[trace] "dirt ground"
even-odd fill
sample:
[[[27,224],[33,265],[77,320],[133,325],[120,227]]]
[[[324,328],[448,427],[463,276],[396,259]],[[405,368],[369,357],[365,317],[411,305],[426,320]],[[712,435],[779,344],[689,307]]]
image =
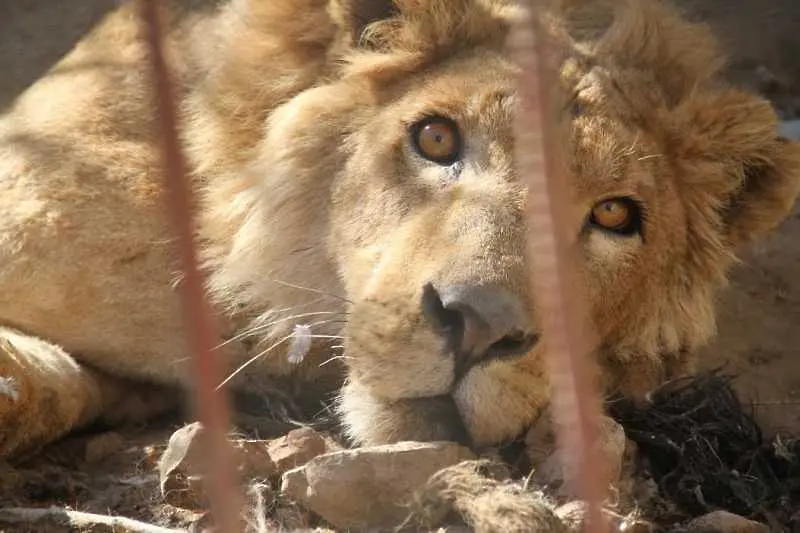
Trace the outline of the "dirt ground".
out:
[[[742,263],[734,271],[730,287],[720,295],[718,338],[704,351],[703,366],[711,368],[721,365],[738,374],[736,385],[745,400],[752,403],[759,421],[766,430],[800,436],[800,244],[800,208],[772,235],[741,254]],[[55,505],[88,512],[132,517],[152,523],[190,529],[202,522],[202,516],[164,504],[160,498],[154,465],[171,432],[180,425],[177,419],[165,419],[146,428],[74,436],[44,451],[41,455],[11,467],[0,465],[0,508],[12,506],[39,507]],[[719,32],[731,55],[730,79],[765,93],[785,118],[800,117],[800,3],[795,0],[678,0],[692,16],[709,21]],[[85,0],[78,2],[43,0],[0,0],[0,110],[41,73],[42,65],[52,64],[116,2],[112,0]],[[40,525],[2,529],[0,524],[0,531],[69,531],[65,528],[44,528]],[[43,34],[57,37],[46,47],[36,45]]]
[[[159,424],[148,429],[130,428],[121,433],[100,433],[89,436],[75,436],[57,444],[31,460],[0,468],[0,507],[40,507],[56,506],[89,513],[129,517],[151,524],[158,524],[166,527],[187,528],[203,517],[166,504],[161,501],[156,463],[171,432],[168,424]],[[0,523],[0,531],[27,533],[74,531],[73,529],[37,524],[10,526],[5,530]]]

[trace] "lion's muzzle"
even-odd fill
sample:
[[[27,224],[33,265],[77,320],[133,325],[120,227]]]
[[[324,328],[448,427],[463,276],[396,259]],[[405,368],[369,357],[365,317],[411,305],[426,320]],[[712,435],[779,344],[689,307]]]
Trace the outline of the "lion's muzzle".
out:
[[[421,305],[424,314],[434,329],[445,337],[450,352],[456,356],[456,378],[463,376],[473,365],[493,359],[517,357],[527,354],[538,342],[540,336],[530,331],[530,320],[520,300],[510,292],[499,287],[464,284],[444,285],[437,289],[432,282],[424,286]]]

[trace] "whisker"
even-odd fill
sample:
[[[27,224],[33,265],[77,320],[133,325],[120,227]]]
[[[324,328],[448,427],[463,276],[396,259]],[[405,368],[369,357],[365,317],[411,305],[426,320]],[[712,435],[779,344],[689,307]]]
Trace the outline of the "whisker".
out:
[[[233,337],[227,339],[215,348],[219,348],[229,343],[242,338],[250,334],[261,330],[274,324],[279,322],[284,319],[278,319],[272,322],[264,324],[257,324],[243,331],[238,333]],[[310,303],[286,307],[281,309],[268,311],[269,314],[281,313],[310,305],[322,299],[318,299],[313,302],[308,302]],[[255,321],[251,321],[252,325]]]
[[[287,351],[287,357],[288,361],[294,364],[298,364],[302,362],[308,352],[311,350],[313,339],[317,338],[330,339],[343,339],[338,335],[311,334],[312,328],[315,324],[296,324],[293,333],[291,343]],[[317,321],[321,323],[326,321]]]
[[[299,318],[322,315],[338,314],[340,312],[334,311],[320,311],[316,312],[302,313],[278,319],[265,323],[257,325],[238,334],[226,340],[222,343],[218,345],[215,349],[220,348],[230,343],[241,339],[280,323],[290,321]]]
[[[638,161],[644,161],[650,159],[663,157],[663,154],[648,154],[650,155],[645,155],[638,158]]]
[[[340,322],[339,320],[335,319],[328,319],[326,320],[321,320],[310,323],[309,326],[314,326],[328,324],[335,324],[339,322]],[[342,322],[347,322],[345,321],[341,321]]]
[[[354,302],[344,297],[322,290],[303,286],[290,283],[285,281],[270,278],[267,280],[278,284],[301,290],[326,296],[351,304]]]
[[[312,419],[318,419],[325,416],[332,418],[336,416],[335,406],[325,402],[320,402],[322,408],[313,415]]]
[[[350,359],[350,357],[345,355],[338,355],[330,358],[320,363],[318,366],[321,367],[333,361],[341,359],[342,360]]]
[[[264,350],[258,353],[249,359],[231,374],[217,386],[216,390],[218,390],[228,382],[245,368],[261,357],[265,355],[277,347],[284,342],[290,339],[293,335],[293,333],[284,337],[280,340],[274,343],[270,346]]]
[[[261,351],[249,359],[239,367],[217,386],[217,390],[222,387],[237,375],[244,369],[258,359],[276,348],[281,344],[295,337],[295,333],[294,331],[290,334],[285,336],[265,349]],[[332,335],[315,334],[306,336],[309,338],[330,339],[343,340],[344,337],[337,335]],[[317,325],[331,321],[317,321],[316,325]],[[307,313],[310,314],[322,314],[320,313]],[[308,326],[309,328],[314,324]]]

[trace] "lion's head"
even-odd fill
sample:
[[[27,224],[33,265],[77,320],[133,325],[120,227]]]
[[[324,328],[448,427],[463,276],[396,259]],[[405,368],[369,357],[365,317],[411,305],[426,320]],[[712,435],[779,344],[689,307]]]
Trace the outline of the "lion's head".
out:
[[[312,23],[270,21],[264,43],[248,41],[250,48],[284,52],[278,61],[283,78],[255,83],[258,61],[249,57],[250,98],[239,107],[259,106],[259,94],[286,91],[266,118],[266,129],[253,127],[247,183],[224,187],[235,195],[217,215],[238,223],[211,283],[216,292],[270,318],[291,312],[342,312],[342,321],[321,321],[320,335],[342,335],[347,376],[339,408],[350,435],[361,444],[411,439],[464,439],[480,444],[496,443],[519,434],[546,405],[548,392],[542,360],[543,346],[526,253],[525,189],[515,172],[512,155],[517,72],[505,46],[509,25],[520,13],[514,3],[500,0],[294,0],[251,9],[253,16],[291,4],[317,14]],[[727,86],[718,79],[719,57],[707,28],[689,24],[658,3],[622,0],[615,2],[562,2],[545,21],[564,53],[561,71],[563,139],[573,187],[574,237],[599,346],[606,387],[637,395],[681,368],[714,330],[713,291],[722,281],[737,247],[776,225],[790,210],[800,187],[800,146],[777,137],[775,116],[769,102]],[[338,301],[296,289],[300,285],[339,294]],[[223,141],[239,149],[240,131]]]

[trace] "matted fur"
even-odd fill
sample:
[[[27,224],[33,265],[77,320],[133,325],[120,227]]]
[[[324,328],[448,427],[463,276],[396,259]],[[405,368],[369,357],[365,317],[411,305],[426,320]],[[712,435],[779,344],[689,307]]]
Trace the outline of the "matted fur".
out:
[[[495,444],[520,434],[547,404],[548,390],[541,359],[545,338],[524,358],[484,361],[456,380],[454,356],[443,351],[443,340],[423,316],[420,300],[425,283],[490,286],[514,295],[535,331],[537,320],[525,253],[524,191],[511,161],[516,69],[504,46],[509,26],[522,12],[512,1],[495,0],[227,0],[214,12],[175,13],[169,40],[170,60],[180,77],[185,137],[203,213],[199,229],[210,290],[230,341],[223,350],[232,371],[266,348],[272,348],[229,382],[232,388],[261,392],[279,384],[326,390],[337,388],[347,371],[338,409],[354,443],[455,438],[461,424],[474,444]],[[766,100],[727,86],[716,76],[722,60],[706,27],[687,23],[656,0],[561,1],[551,3],[543,19],[561,52],[562,136],[572,170],[575,236],[594,325],[599,334],[604,388],[636,396],[691,366],[692,353],[714,333],[713,295],[740,245],[777,225],[793,204],[800,186],[800,147],[777,136],[775,114]],[[184,330],[174,288],[180,281],[161,195],[151,101],[134,12],[127,4],[112,14],[33,87],[20,96],[0,121],[0,325],[0,334],[16,347],[0,353],[0,374],[21,384],[19,399],[0,397],[0,415],[2,456],[45,443],[94,418],[132,412],[150,395],[100,393],[117,389],[116,379],[164,385],[188,384]],[[408,144],[408,125],[430,113],[445,114],[457,122],[467,143],[463,161],[447,168],[423,161]],[[644,234],[621,239],[581,225],[597,200],[632,195],[644,205]],[[286,338],[295,323],[311,324],[316,343],[300,365],[285,359]],[[56,401],[72,412],[42,408]]]
[[[465,461],[450,467],[444,468],[433,475],[424,486],[417,492],[411,505],[411,515],[405,524],[417,523],[420,529],[430,529],[442,523],[448,516],[457,515],[476,533],[498,533],[503,532],[516,533],[533,532],[566,533],[567,529],[562,522],[553,512],[555,504],[541,492],[528,489],[520,483],[504,479],[497,479],[488,471],[494,466],[490,460]]]

